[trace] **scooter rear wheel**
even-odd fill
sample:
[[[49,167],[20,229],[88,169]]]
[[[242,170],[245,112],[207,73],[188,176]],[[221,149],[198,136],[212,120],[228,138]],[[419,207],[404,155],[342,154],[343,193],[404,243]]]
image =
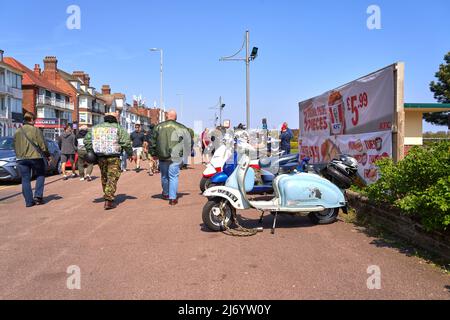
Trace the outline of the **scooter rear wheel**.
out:
[[[323,225],[330,224],[331,224],[337,221],[338,216],[339,212],[339,208],[332,208],[330,209],[325,209],[324,211],[318,212],[313,212],[308,215],[309,219],[315,224]]]
[[[235,209],[232,207],[228,201],[222,198],[214,198],[206,203],[203,209],[202,218],[204,223],[207,228],[213,231],[225,231],[227,227],[231,226]],[[223,214],[225,217],[224,223],[221,214],[221,210],[223,210]]]

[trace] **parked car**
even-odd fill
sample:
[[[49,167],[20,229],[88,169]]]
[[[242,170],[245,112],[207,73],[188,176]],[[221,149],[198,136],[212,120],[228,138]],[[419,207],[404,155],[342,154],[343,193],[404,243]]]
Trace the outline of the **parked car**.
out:
[[[13,137],[0,137],[0,181],[16,181],[20,180],[20,174],[17,167],[16,155],[13,146]],[[50,154],[50,159],[49,164],[47,167],[47,174],[58,174],[60,171],[60,159],[61,153],[59,148],[56,142],[46,139],[48,146]]]

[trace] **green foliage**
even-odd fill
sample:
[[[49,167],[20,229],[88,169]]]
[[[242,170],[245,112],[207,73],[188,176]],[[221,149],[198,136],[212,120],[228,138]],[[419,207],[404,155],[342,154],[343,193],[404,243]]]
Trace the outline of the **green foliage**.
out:
[[[364,192],[372,201],[389,203],[401,209],[411,216],[419,218],[422,224],[429,230],[445,230],[450,224],[450,141],[443,141],[426,148],[418,147],[414,147],[404,159],[396,164],[390,159],[383,159],[377,162],[380,169],[381,175],[380,179],[374,184],[366,188]]]
[[[433,81],[430,84],[430,89],[434,94],[436,100],[441,103],[450,103],[450,51],[444,56],[445,63],[440,65],[439,70],[435,75],[438,80],[437,82]]]
[[[445,63],[440,65],[439,70],[435,75],[437,82],[433,81],[430,84],[430,89],[434,94],[436,100],[441,103],[450,103],[450,52],[444,56]],[[449,112],[441,112],[439,113],[432,113],[424,114],[424,118],[427,122],[438,125],[447,125],[448,123]]]

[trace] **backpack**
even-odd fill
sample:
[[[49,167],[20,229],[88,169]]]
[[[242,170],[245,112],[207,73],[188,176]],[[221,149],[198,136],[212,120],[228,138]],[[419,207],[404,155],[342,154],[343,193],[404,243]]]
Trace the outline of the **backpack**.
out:
[[[95,154],[105,156],[115,156],[121,154],[121,147],[119,143],[119,131],[120,129],[118,125],[109,127],[104,126],[94,127],[92,130],[92,147]]]

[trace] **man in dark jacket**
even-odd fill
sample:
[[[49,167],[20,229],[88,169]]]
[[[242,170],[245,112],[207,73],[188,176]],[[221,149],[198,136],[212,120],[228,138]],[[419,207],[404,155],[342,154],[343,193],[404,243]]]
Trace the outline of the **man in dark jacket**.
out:
[[[77,144],[76,146],[77,141],[75,136],[73,133],[71,126],[67,125],[65,128],[64,133],[58,138],[58,142],[61,150],[61,169],[64,181],[69,179],[66,173],[66,165],[69,160],[71,164],[72,173],[71,178],[77,177],[76,171],[75,156],[77,149]]]
[[[284,151],[283,155],[287,155],[290,154],[291,150],[291,146],[290,143],[294,136],[291,130],[292,129],[289,129],[287,122],[283,123],[281,131],[280,140],[281,140],[280,147],[281,150]]]
[[[31,113],[27,112],[24,117],[24,126],[15,132],[13,144],[18,165],[18,169],[21,175],[22,183],[22,192],[26,203],[26,207],[30,207],[43,204],[43,198],[45,179],[46,164],[45,162],[50,155],[49,153],[47,144],[40,129],[34,127],[35,116]],[[36,186],[34,196],[31,185],[32,172],[34,172],[36,179]]]
[[[177,191],[178,193],[178,181],[180,170],[180,166],[182,165],[184,154],[190,154],[191,142],[190,134],[187,128],[183,125],[177,122],[177,114],[175,110],[170,110],[167,115],[168,120],[159,124],[154,128],[150,148],[151,155],[158,157],[160,166],[161,176],[161,180],[163,192],[162,194],[164,199],[169,200],[169,205],[174,205],[178,204]]]
[[[86,136],[84,140],[84,144],[87,152],[93,151],[97,156],[99,165],[101,172],[101,178],[105,201],[104,210],[110,210],[116,207],[114,203],[117,184],[121,174],[121,162],[120,158],[122,151],[126,152],[130,159],[132,155],[132,146],[129,134],[118,124],[118,113],[110,113],[105,115],[104,123],[95,126]]]
[[[88,130],[87,126],[81,126],[76,138],[77,138],[78,160],[78,169],[80,177],[80,181],[88,180],[87,181],[89,182],[93,180],[92,179],[91,175],[93,171],[93,165],[92,163],[88,163],[83,159],[87,156],[87,151],[84,145],[84,139],[86,136],[88,132]]]

